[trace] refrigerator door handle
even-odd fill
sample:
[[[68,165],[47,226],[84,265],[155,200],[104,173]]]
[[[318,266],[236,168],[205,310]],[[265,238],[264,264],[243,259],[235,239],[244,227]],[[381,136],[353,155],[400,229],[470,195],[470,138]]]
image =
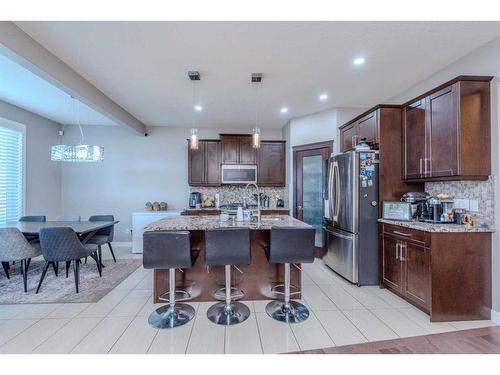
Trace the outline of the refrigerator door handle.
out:
[[[331,161],[329,162],[328,171],[328,177],[327,175],[328,180],[327,182],[328,208],[329,212],[327,217],[333,219],[333,182],[332,184],[333,176],[333,162]]]
[[[334,221],[336,222],[338,219],[339,210],[341,193],[340,190],[340,178],[339,167],[337,162],[334,162],[334,169],[335,189],[335,204]]]

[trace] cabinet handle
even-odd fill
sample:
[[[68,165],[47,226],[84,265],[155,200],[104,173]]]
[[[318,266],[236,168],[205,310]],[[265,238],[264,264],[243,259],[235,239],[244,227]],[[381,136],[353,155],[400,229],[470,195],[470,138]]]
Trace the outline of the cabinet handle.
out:
[[[397,231],[393,231],[394,234],[400,235],[406,237],[412,237],[412,234],[405,233]]]
[[[406,243],[401,243],[400,246],[400,261],[406,261],[406,253],[407,247]],[[404,257],[403,254],[403,248],[404,250]]]
[[[419,167],[420,171],[420,175],[422,175],[422,171],[423,169],[422,164],[423,160],[424,159],[420,158],[420,162],[419,166],[420,168]]]
[[[399,258],[399,251],[400,247],[400,243],[399,240],[396,244],[396,246],[395,259],[398,260]]]

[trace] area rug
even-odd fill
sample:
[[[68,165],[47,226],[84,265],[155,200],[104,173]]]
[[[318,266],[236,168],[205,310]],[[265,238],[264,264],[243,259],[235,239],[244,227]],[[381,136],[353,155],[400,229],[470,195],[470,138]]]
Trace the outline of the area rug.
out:
[[[59,277],[56,277],[53,268],[49,267],[39,293],[35,293],[44,265],[44,261],[32,261],[28,271],[28,291],[24,294],[23,283],[18,262],[10,268],[10,281],[5,275],[2,268],[0,268],[0,304],[48,303],[84,303],[97,302],[141,266],[143,260],[137,259],[118,259],[116,263],[109,261],[105,261],[101,279],[98,274],[96,264],[90,257],[88,263],[80,265],[80,275],[79,294],[75,290],[73,268],[70,267],[69,277],[67,279],[64,261],[59,264]]]

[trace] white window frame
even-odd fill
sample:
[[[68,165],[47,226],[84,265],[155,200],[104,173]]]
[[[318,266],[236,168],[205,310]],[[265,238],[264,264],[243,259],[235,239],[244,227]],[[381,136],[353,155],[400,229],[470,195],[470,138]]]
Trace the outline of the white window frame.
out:
[[[1,117],[0,118],[0,127],[4,127],[13,130],[21,132],[23,137],[22,148],[22,205],[22,209],[21,216],[24,216],[26,211],[26,125]]]

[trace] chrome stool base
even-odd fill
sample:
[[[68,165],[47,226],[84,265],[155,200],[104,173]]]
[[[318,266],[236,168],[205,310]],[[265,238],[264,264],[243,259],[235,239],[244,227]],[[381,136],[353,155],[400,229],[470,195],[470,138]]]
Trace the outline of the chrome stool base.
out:
[[[269,316],[274,319],[278,321],[289,323],[295,323],[302,322],[308,319],[309,315],[309,311],[306,306],[298,302],[294,301],[289,301],[287,309],[285,301],[276,301],[272,301],[266,305],[266,311]]]
[[[185,324],[189,322],[195,315],[195,310],[191,305],[181,303],[177,304],[177,303],[173,306],[173,310],[171,305],[166,305],[159,308],[150,314],[148,321],[149,325],[152,327],[161,329],[166,328],[174,328]]]
[[[231,294],[231,300],[238,300],[244,297],[245,293],[241,289],[233,287],[231,287],[230,296]],[[226,291],[225,286],[224,288],[220,288],[215,291],[214,290],[213,296],[216,300],[225,301],[226,297]]]
[[[186,301],[191,299],[191,294],[188,292],[184,290],[176,290],[175,293],[175,302],[179,302]],[[170,303],[170,292],[166,292],[158,297],[159,300]]]
[[[207,316],[209,320],[216,324],[223,325],[232,325],[240,323],[244,321],[249,317],[250,313],[249,307],[242,303],[238,302],[231,302],[229,305],[224,302],[220,302],[213,305],[209,308],[207,312]]]

